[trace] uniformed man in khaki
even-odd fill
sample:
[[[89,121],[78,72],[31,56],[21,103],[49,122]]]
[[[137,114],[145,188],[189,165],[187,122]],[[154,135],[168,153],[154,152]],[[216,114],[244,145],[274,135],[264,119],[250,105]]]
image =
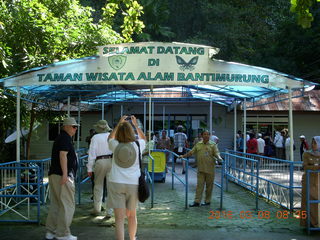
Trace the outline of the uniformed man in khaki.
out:
[[[191,207],[196,207],[201,205],[204,206],[210,205],[210,204],[214,182],[215,167],[215,163],[216,159],[221,160],[220,154],[216,144],[208,139],[210,139],[210,135],[208,131],[203,131],[202,136],[203,140],[199,142],[194,146],[192,150],[185,154],[178,157],[183,158],[188,157],[192,155],[196,155],[197,159],[198,172],[197,173],[197,183],[195,199],[193,204],[189,205]],[[205,201],[202,205],[201,202],[202,194],[205,186],[206,186],[205,197]]]

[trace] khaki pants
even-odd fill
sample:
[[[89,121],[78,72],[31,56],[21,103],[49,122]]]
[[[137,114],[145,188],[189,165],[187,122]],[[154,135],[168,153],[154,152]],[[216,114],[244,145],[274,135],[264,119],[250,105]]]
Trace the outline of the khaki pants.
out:
[[[211,202],[211,199],[214,182],[214,173],[210,173],[198,172],[197,175],[197,181],[196,192],[195,201],[193,202],[200,203],[201,203],[202,195],[204,188],[204,186],[206,186],[205,197],[205,202],[207,203]]]
[[[46,222],[46,229],[52,233],[55,233],[57,237],[61,237],[66,236],[71,234],[70,229],[70,225],[71,225],[75,209],[75,189],[74,180],[69,178],[66,184],[61,185],[60,182],[62,176],[53,174],[49,176],[50,200],[50,206]]]
[[[100,213],[101,211],[102,201],[103,195],[104,179],[107,178],[107,189],[108,187],[108,176],[111,169],[112,162],[112,158],[107,158],[109,159],[100,159],[95,162],[94,169],[94,183],[95,181],[94,188],[94,212],[96,213]]]

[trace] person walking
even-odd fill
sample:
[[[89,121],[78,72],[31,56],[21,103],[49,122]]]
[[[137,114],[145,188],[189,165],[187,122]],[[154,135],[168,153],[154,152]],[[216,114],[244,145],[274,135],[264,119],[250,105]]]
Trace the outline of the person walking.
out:
[[[75,134],[79,126],[74,118],[66,118],[63,122],[63,129],[54,142],[52,150],[51,161],[49,172],[50,205],[48,215],[46,221],[46,239],[49,240],[53,239],[64,240],[77,240],[76,236],[71,235],[70,226],[71,225],[75,209],[75,183],[74,183],[78,166],[78,162],[76,153],[74,149],[72,138]]]
[[[265,141],[266,140],[262,139],[262,134],[260,133],[258,133],[258,137],[257,141],[258,147],[258,155],[264,155]]]
[[[275,147],[270,137],[266,137],[265,140],[264,155],[265,156],[270,157],[274,157],[275,155]]]
[[[177,129],[177,133],[174,134],[174,152],[178,155],[187,153],[186,152],[186,148],[188,144],[187,140],[187,136],[184,132],[183,134],[183,128],[180,124]],[[182,160],[183,169],[182,170],[182,174],[185,174],[185,161]],[[176,156],[174,156],[174,160],[176,163]]]
[[[257,154],[258,152],[258,143],[254,133],[251,133],[249,134],[250,138],[247,142],[247,153],[253,154]]]
[[[157,149],[166,150],[170,150],[171,146],[170,147],[171,143],[171,142],[169,137],[167,137],[167,133],[166,130],[163,130],[161,136],[161,137],[158,142],[156,147]],[[166,160],[166,164],[165,162],[166,166],[168,161],[169,156],[169,152],[165,152]],[[167,167],[166,170],[167,172]]]
[[[197,143],[192,149],[192,150],[185,154],[179,156],[179,158],[184,158],[188,157],[192,155],[196,155],[197,159],[197,164],[198,168],[197,175],[197,180],[196,193],[194,203],[189,205],[191,207],[206,206],[210,205],[211,201],[212,192],[214,183],[215,169],[215,165],[216,159],[221,160],[220,154],[217,145],[210,140],[210,134],[207,130],[202,133],[203,140]],[[205,196],[205,203],[201,204],[202,195],[203,193],[204,187],[206,187]]]
[[[300,153],[301,161],[303,161],[302,154],[303,156],[303,153],[309,150],[309,146],[306,139],[304,135],[301,135],[300,138],[300,143],[301,141],[300,148]]]
[[[163,130],[161,136],[162,137],[158,140],[156,148],[158,149],[165,150],[165,149],[170,150],[170,138],[168,137],[167,136],[166,130]]]
[[[276,131],[274,139],[274,141],[276,152],[276,158],[280,159],[284,159],[284,151],[285,153],[283,142],[283,137],[284,133],[285,132],[281,133],[278,131]]]
[[[215,135],[215,131],[212,131],[212,135],[210,136],[210,140],[217,144],[219,143],[219,138]]]
[[[237,146],[236,147],[237,151],[242,152],[243,152],[244,144],[243,135],[241,131],[239,130],[236,136],[236,142]]]
[[[112,166],[109,178],[109,195],[107,199],[107,206],[114,209],[116,240],[124,240],[124,220],[127,215],[128,221],[128,229],[130,240],[136,240],[137,224],[136,209],[138,202],[138,182],[140,175],[139,156],[144,150],[146,143],[146,137],[138,125],[137,120],[134,116],[131,116],[131,124],[127,120],[126,122],[127,116],[123,116],[108,138],[109,146],[113,153]],[[136,129],[139,137],[137,141],[135,135],[133,127]]]
[[[288,132],[286,135],[285,142],[285,156],[286,158],[284,159],[288,160],[293,161],[293,159],[291,159],[290,152],[290,143],[291,139],[289,135],[288,136]],[[293,143],[293,151],[295,151],[295,145],[293,140],[292,139]]]
[[[96,215],[100,215],[102,208],[102,204],[105,193],[106,184],[110,170],[111,170],[112,152],[109,148],[107,140],[111,130],[106,120],[100,120],[94,125],[96,134],[92,137],[91,142],[89,147],[88,158],[87,171],[90,178],[94,178],[94,208],[91,214]],[[108,214],[109,218],[111,213],[109,209]]]

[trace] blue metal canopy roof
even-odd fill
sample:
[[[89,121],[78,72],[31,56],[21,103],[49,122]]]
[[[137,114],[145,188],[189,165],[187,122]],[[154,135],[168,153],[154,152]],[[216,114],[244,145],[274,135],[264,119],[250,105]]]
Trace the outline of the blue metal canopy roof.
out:
[[[70,82],[66,84],[65,79],[60,79],[57,72],[58,82],[50,82],[46,83],[45,79],[37,80],[42,84],[30,83],[30,79],[40,75],[45,76],[43,72],[51,74],[57,69],[85,69],[89,66],[98,66],[96,72],[102,67],[101,62],[105,61],[106,57],[96,56],[82,58],[59,62],[21,72],[6,78],[0,79],[0,83],[4,85],[6,89],[11,89],[16,90],[17,86],[20,86],[23,99],[30,101],[43,103],[51,107],[60,103],[65,103],[70,96],[72,102],[76,102],[80,101],[91,105],[104,103],[105,104],[113,104],[121,102],[136,102],[145,101],[151,96],[155,102],[185,102],[210,101],[227,106],[231,106],[235,101],[240,102],[245,99],[255,101],[264,98],[289,92],[284,86],[292,86],[301,89],[302,93],[305,87],[309,87],[315,84],[293,76],[275,71],[270,69],[214,59],[210,56],[208,68],[213,65],[216,68],[222,67],[223,71],[218,75],[211,74],[211,77],[216,77],[213,84],[207,84],[203,79],[199,80],[199,84],[187,84],[187,82],[171,81],[164,82],[156,81],[152,84],[141,85],[129,84],[125,81],[113,83],[113,82],[90,81],[75,83],[73,78],[69,78]],[[254,84],[254,80],[250,86],[241,80],[244,73],[253,74],[258,74],[260,70],[262,74],[269,74],[273,81],[266,85],[258,84]],[[189,63],[185,62],[183,72],[191,63],[192,58]],[[217,79],[223,75],[223,79]],[[279,84],[276,82],[279,77]],[[202,60],[205,64],[207,60]],[[235,70],[235,74],[230,70]],[[236,84],[239,80],[239,86]],[[137,44],[139,47],[142,43]],[[27,79],[26,84],[23,82]],[[116,55],[112,52],[112,56]]]

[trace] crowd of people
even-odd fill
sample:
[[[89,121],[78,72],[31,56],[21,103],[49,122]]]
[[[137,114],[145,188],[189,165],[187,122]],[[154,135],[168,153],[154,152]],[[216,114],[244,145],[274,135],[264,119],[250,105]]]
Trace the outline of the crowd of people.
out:
[[[287,160],[291,160],[290,153],[290,145],[291,139],[288,132],[288,129],[282,129],[280,132],[276,131],[273,139],[269,134],[264,134],[264,135],[260,133],[256,134],[252,131],[247,132],[246,141],[246,152],[248,153],[261,155],[269,157],[274,157],[280,159]],[[244,146],[244,137],[241,131],[238,131],[236,138],[236,147],[237,151],[243,152]],[[309,150],[309,146],[306,139],[304,135],[300,135],[300,156],[302,162],[302,156],[304,152]],[[293,149],[295,152],[296,148],[295,143],[293,141]]]
[[[195,138],[192,149],[188,151],[189,144],[187,135],[183,132],[183,128],[180,124],[171,140],[168,136],[166,131],[161,131],[161,136],[155,137],[152,133],[145,135],[139,127],[137,120],[134,116],[122,116],[113,131],[109,126],[107,121],[103,120],[98,121],[90,133],[88,140],[89,145],[87,171],[90,178],[94,177],[93,194],[93,208],[91,215],[101,215],[103,210],[107,209],[107,218],[114,212],[115,220],[115,235],[118,240],[125,240],[124,221],[128,218],[128,232],[131,240],[136,239],[137,225],[138,184],[141,170],[147,167],[149,151],[155,148],[173,150],[175,156],[174,161],[194,155],[198,169],[195,199],[189,207],[197,207],[210,205],[213,187],[215,168],[217,161],[222,161],[218,148],[219,139],[215,134],[205,130]],[[77,240],[77,237],[71,234],[70,227],[75,209],[75,181],[78,165],[77,156],[74,149],[72,138],[75,134],[79,126],[74,118],[66,118],[63,123],[63,127],[61,132],[54,142],[52,150],[51,163],[49,171],[50,201],[50,206],[46,222],[46,239],[71,240]],[[290,160],[289,152],[291,139],[286,128],[280,132],[276,132],[274,139],[267,135],[248,133],[246,147],[248,153],[256,154]],[[310,151],[305,136],[301,135],[300,155],[303,161],[304,170],[320,170],[320,136],[313,137]],[[312,187],[310,191],[310,199],[319,199],[320,192],[319,187],[320,178],[318,173],[312,173],[310,180]],[[317,206],[312,206],[310,218],[312,226],[319,226],[319,214]],[[306,173],[302,179],[302,211],[306,206]],[[244,147],[242,134],[240,130],[237,135],[237,150],[242,152]],[[105,188],[107,188],[107,199],[105,208],[102,207]],[[202,203],[202,195],[205,188],[205,199]],[[183,163],[182,175],[186,170]],[[305,220],[300,223],[305,226]]]

